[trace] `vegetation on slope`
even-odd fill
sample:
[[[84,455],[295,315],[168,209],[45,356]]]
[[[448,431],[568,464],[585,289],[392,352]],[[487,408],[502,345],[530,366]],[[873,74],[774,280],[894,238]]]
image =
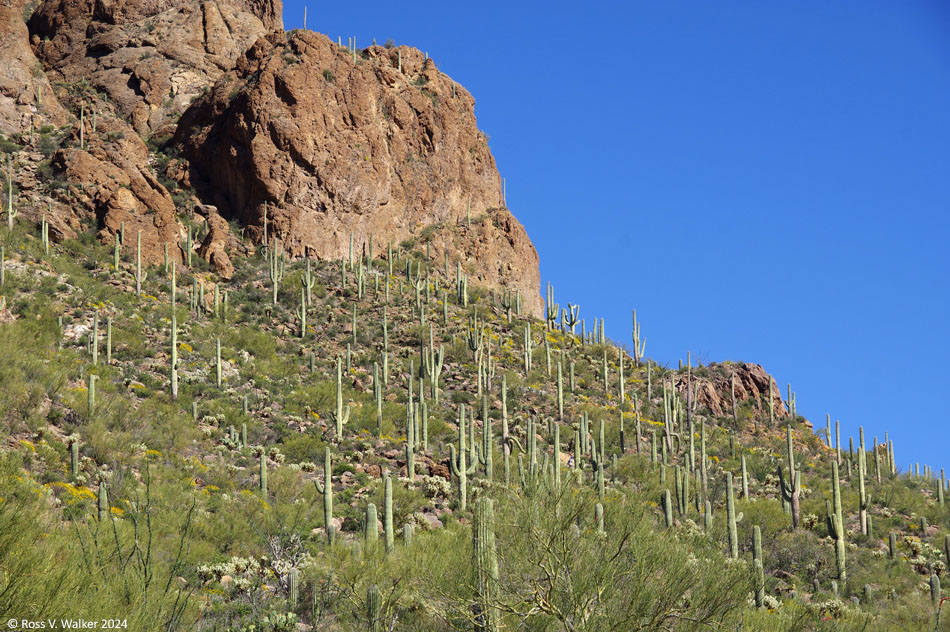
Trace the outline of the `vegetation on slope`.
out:
[[[0,615],[22,619],[54,617],[125,620],[135,630],[291,630],[302,624],[320,630],[948,630],[939,583],[950,557],[950,521],[942,472],[897,473],[887,444],[832,450],[800,416],[775,414],[753,399],[741,400],[723,417],[697,405],[689,386],[697,376],[731,376],[736,364],[670,369],[630,356],[599,333],[574,334],[576,313],[553,306],[542,322],[519,315],[517,295],[496,296],[472,285],[452,261],[429,261],[422,242],[370,261],[356,254],[342,262],[288,261],[278,245],[241,262],[232,281],[218,283],[196,257],[189,271],[160,266],[137,273],[134,236],[125,235],[116,269],[113,250],[96,245],[91,233],[47,248],[41,228],[17,224],[0,235],[4,249],[0,315],[0,415],[7,437],[0,459]],[[172,358],[178,385],[172,397]]]

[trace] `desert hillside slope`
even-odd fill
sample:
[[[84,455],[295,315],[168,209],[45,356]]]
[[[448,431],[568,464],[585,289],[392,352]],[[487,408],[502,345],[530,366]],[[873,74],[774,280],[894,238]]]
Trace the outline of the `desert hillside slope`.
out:
[[[534,247],[503,203],[495,164],[475,124],[472,98],[418,52],[401,46],[348,50],[315,33],[281,31],[279,5],[231,3],[56,3],[0,6],[0,105],[3,194],[0,237],[0,617],[27,629],[31,621],[82,619],[125,630],[277,631],[338,630],[503,631],[948,630],[946,571],[950,558],[950,509],[943,469],[924,466],[900,472],[891,440],[797,414],[794,392],[752,361],[662,366],[643,351],[648,332],[634,323],[630,347],[604,337],[597,315],[550,290],[542,302]],[[189,34],[174,48],[147,38],[152,32]]]

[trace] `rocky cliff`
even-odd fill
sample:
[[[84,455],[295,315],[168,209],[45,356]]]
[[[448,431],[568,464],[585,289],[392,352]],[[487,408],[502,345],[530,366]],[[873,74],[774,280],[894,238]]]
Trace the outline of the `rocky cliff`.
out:
[[[225,71],[233,67],[235,60],[263,34],[282,27],[280,0],[242,0],[203,2],[192,0],[147,0],[143,2],[116,0],[45,0],[30,17],[29,25],[34,49],[54,81],[67,82],[82,77],[114,104],[117,113],[142,135],[159,130],[178,115]]]
[[[155,264],[167,248],[172,259],[183,261],[184,219],[205,223],[209,230],[194,246],[222,277],[231,273],[230,258],[245,251],[226,220],[245,225],[244,237],[259,244],[263,239],[266,205],[268,229],[291,255],[336,258],[348,250],[351,233],[359,246],[372,240],[378,255],[390,244],[423,239],[432,259],[453,271],[459,262],[475,285],[521,290],[525,311],[540,316],[542,306],[537,254],[520,223],[505,208],[499,175],[485,138],[476,126],[473,97],[417,49],[374,46],[354,53],[311,31],[283,32],[280,0],[44,0],[32,12],[18,0],[0,6],[0,62],[0,131],[22,145],[11,166],[21,221],[36,221],[45,213],[57,240],[94,225],[101,240],[110,244],[122,225],[133,238],[141,229],[144,261]]]
[[[29,44],[29,33],[23,18],[28,14],[22,1],[4,0],[0,5],[0,133],[7,135],[19,133],[28,133],[31,125],[38,126],[41,117],[55,126],[61,125],[68,120],[68,115],[58,101],[44,71],[44,67],[35,56]]]
[[[173,143],[188,160],[187,171],[177,174],[226,217],[240,220],[255,241],[262,241],[266,220],[270,238],[278,238],[290,253],[336,259],[348,251],[351,232],[357,244],[368,244],[371,236],[378,255],[387,245],[422,235],[435,262],[461,263],[479,284],[521,290],[526,310],[537,316],[541,313],[538,255],[521,225],[503,206],[500,177],[483,134],[476,127],[473,96],[437,69],[433,61],[415,49],[374,46],[353,53],[315,32],[274,32],[257,41],[215,85],[182,116]]]

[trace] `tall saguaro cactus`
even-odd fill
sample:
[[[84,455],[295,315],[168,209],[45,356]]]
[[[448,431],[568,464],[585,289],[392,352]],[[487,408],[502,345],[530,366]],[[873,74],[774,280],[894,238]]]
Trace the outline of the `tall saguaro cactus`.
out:
[[[726,471],[726,491],[729,555],[734,559],[738,559],[738,545],[737,524],[742,518],[742,514],[736,515],[734,500],[733,479],[732,472]]]
[[[783,501],[783,504],[787,506],[792,516],[793,528],[798,528],[800,521],[800,507],[801,473],[797,469],[795,464],[793,446],[791,426],[787,425],[787,451],[788,479],[785,478],[781,465],[778,466],[781,492]]]
[[[641,360],[643,359],[645,351],[645,337],[641,339],[640,324],[637,319],[636,310],[633,310],[633,322],[632,337],[634,358],[636,367],[639,368]]]
[[[331,478],[332,472],[332,467],[330,447],[325,445],[324,472],[324,481],[322,485],[318,480],[314,479],[314,484],[318,493],[323,494],[324,506],[324,520],[328,543],[332,544],[334,539],[334,528],[332,524],[333,498],[333,491]]]
[[[870,506],[871,497],[866,487],[865,481],[867,472],[867,457],[865,448],[863,427],[859,428],[860,436],[860,448],[858,452],[859,500],[859,517],[862,534],[869,535],[869,522],[868,510]]]
[[[284,256],[282,252],[278,254],[279,246],[279,241],[275,239],[273,248],[269,249],[267,253],[268,275],[272,285],[272,305],[277,307],[278,301],[278,288],[284,276]]]
[[[141,265],[141,235],[142,231],[138,229],[137,233],[136,256],[136,266],[135,281],[136,295],[141,297],[141,287],[147,277],[147,272],[143,273]]]
[[[173,400],[177,400],[178,396],[178,374],[177,367],[178,361],[177,328],[177,317],[173,314],[171,318],[171,353],[170,382],[171,396]]]
[[[762,607],[764,603],[765,589],[763,560],[762,556],[761,535],[761,531],[759,525],[754,525],[753,530],[753,557],[754,589],[754,599],[757,607]]]
[[[840,489],[838,465],[837,461],[832,461],[832,488],[833,504],[826,500],[827,523],[829,534],[835,541],[836,567],[838,579],[843,586],[847,580],[845,549],[845,538]]]
[[[393,504],[392,495],[392,480],[388,473],[385,475],[384,490],[384,524],[385,546],[387,554],[393,552],[394,548]]]
[[[460,404],[459,411],[459,447],[457,455],[454,445],[450,444],[450,467],[452,475],[456,478],[459,495],[459,509],[465,512],[467,505],[467,477],[475,473],[476,463],[473,461],[469,466],[466,461],[466,417],[464,404]]]
[[[372,584],[367,589],[366,604],[368,628],[369,632],[384,632],[385,628],[383,620],[382,609],[382,599],[378,584]]]
[[[336,371],[336,405],[335,410],[331,415],[335,424],[336,437],[338,441],[342,438],[343,427],[348,421],[350,414],[349,406],[344,408],[342,393],[342,359],[338,357]]]
[[[477,632],[497,632],[500,628],[499,613],[496,605],[499,576],[497,555],[495,543],[493,502],[490,498],[482,497],[476,501],[473,519],[473,558],[472,565],[475,577],[475,628]]]

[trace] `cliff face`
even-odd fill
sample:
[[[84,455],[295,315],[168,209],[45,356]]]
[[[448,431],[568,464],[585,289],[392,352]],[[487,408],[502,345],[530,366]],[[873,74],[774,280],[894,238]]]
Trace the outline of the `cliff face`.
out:
[[[29,132],[31,121],[37,128],[42,120],[58,126],[68,121],[68,114],[59,103],[39,61],[30,47],[28,30],[24,20],[24,3],[19,0],[6,0],[0,3],[0,133],[7,135]]]
[[[23,145],[12,166],[22,221],[35,221],[45,213],[53,226],[54,239],[70,236],[92,221],[102,241],[110,243],[122,225],[133,238],[141,229],[144,261],[160,261],[167,243],[170,257],[182,262],[183,228],[178,215],[191,209],[212,228],[198,251],[222,277],[231,273],[230,257],[245,250],[224,220],[237,219],[252,242],[263,241],[266,204],[268,232],[292,255],[336,258],[348,251],[351,234],[359,247],[373,242],[377,254],[410,238],[424,246],[434,262],[453,271],[459,262],[474,284],[521,291],[525,311],[538,317],[542,310],[537,253],[521,225],[504,207],[500,178],[485,137],[476,127],[473,96],[442,73],[419,50],[374,46],[353,54],[313,31],[283,32],[280,0],[43,0],[30,15],[18,0],[0,5],[0,130]],[[181,156],[168,165],[145,142],[168,140],[163,149]],[[183,189],[173,197],[169,192],[175,180]],[[44,185],[52,170],[57,186]],[[30,123],[44,135],[29,136]]]
[[[521,289],[525,309],[536,316],[541,314],[538,256],[520,223],[504,208],[499,175],[483,134],[476,128],[473,97],[439,70],[416,49],[373,46],[354,55],[322,35],[304,30],[290,33],[274,32],[257,41],[219,81],[182,116],[173,141],[189,164],[178,174],[226,217],[240,220],[253,240],[262,241],[267,206],[268,239],[276,237],[290,253],[336,259],[348,251],[351,232],[356,243],[368,245],[371,237],[377,254],[392,244],[423,234],[435,262],[462,263],[473,280],[491,287]],[[468,228],[469,207],[474,222]]]
[[[268,31],[282,28],[280,0],[257,1],[229,0],[202,3],[191,0],[147,0],[140,2],[117,0],[45,0],[28,21],[34,49],[54,81],[69,82],[83,76],[92,87],[108,96],[119,116],[128,121],[136,132],[143,135],[159,130],[181,112],[225,71],[231,68],[237,58],[259,37]]]

